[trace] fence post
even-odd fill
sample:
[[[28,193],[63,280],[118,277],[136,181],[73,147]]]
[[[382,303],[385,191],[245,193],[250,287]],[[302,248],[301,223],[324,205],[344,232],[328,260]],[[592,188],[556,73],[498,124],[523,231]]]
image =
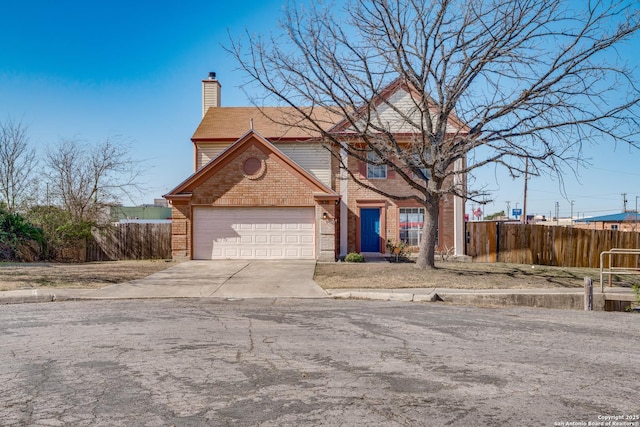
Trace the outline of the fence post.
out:
[[[588,277],[584,277],[584,311],[593,311],[593,283],[592,278]]]
[[[501,230],[501,223],[500,221],[496,221],[496,262],[501,262],[500,250],[501,250],[500,244]]]

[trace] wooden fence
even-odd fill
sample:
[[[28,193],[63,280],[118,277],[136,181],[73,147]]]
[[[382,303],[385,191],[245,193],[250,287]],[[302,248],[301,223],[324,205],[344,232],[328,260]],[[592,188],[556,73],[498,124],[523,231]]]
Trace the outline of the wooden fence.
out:
[[[114,226],[94,230],[92,239],[88,242],[86,250],[86,261],[134,260],[147,259],[171,259],[171,223],[121,223]]]
[[[581,267],[600,268],[600,253],[614,248],[635,249],[640,248],[640,233],[609,230],[596,230],[565,227],[493,222],[466,222],[466,253],[476,262],[497,262],[546,265],[569,267]],[[639,257],[632,255],[616,257],[615,265],[621,267],[638,267]],[[605,259],[605,267],[608,267]]]

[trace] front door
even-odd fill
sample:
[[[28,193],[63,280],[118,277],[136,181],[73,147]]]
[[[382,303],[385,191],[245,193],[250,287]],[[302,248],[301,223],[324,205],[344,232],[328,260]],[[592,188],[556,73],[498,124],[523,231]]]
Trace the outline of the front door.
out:
[[[361,225],[360,229],[361,243],[361,252],[380,252],[380,208],[364,208],[360,210],[360,219]]]

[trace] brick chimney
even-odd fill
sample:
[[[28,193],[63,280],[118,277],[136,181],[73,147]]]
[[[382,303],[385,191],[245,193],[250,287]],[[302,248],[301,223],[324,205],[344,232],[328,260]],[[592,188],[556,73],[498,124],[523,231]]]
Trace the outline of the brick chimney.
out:
[[[204,117],[209,107],[220,107],[220,96],[221,86],[216,77],[216,72],[209,72],[208,78],[202,81],[202,116]]]

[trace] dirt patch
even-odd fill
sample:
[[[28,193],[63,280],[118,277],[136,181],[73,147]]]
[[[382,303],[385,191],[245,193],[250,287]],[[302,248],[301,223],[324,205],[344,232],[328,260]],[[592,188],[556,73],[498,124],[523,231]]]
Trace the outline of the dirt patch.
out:
[[[76,288],[95,289],[114,284],[142,278],[175,265],[175,262],[160,260],[145,260],[143,261],[118,261],[69,264],[63,263],[0,263],[0,291],[20,289],[28,289],[49,287],[54,288]]]
[[[481,263],[436,262],[436,270],[418,270],[413,263],[317,263],[314,280],[326,289],[352,288],[384,289],[441,287],[439,288],[473,289],[577,288],[583,287],[585,275],[591,277],[596,283],[599,279],[599,270],[586,268],[566,268],[497,263],[493,264]]]

